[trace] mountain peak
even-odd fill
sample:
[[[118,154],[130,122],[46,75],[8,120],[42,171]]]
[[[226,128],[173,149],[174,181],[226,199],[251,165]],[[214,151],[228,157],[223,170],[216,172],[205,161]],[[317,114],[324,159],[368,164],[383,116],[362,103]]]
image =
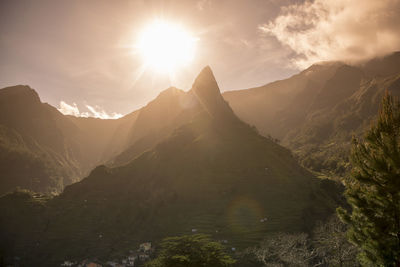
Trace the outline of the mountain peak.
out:
[[[6,101],[6,102],[10,101],[14,101],[28,103],[28,102],[41,103],[40,98],[38,94],[35,90],[31,88],[27,85],[15,85],[17,86],[12,86],[1,89],[0,90],[0,99]]]
[[[215,81],[215,78],[212,70],[210,66],[208,65],[206,66],[201,70],[199,74],[196,78],[196,80],[200,78],[208,77],[209,78],[213,78]]]
[[[210,67],[211,66],[205,66],[196,78],[193,85],[193,90],[199,92],[200,90],[203,91],[207,91],[217,93],[220,95],[220,91],[217,83],[213,73]]]
[[[227,117],[224,115],[228,114],[233,115],[233,113],[229,106],[225,101],[222,96],[219,88],[213,73],[210,67],[206,66],[200,73],[197,77],[194,82],[191,90],[196,97],[199,102],[206,111],[214,118],[219,117]]]

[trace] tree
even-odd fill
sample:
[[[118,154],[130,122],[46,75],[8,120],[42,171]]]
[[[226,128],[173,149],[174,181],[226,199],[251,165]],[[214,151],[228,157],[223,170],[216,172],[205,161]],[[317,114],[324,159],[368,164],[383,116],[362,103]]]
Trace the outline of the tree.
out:
[[[303,233],[294,234],[278,233],[263,240],[259,246],[247,249],[243,254],[241,260],[245,257],[247,262],[250,262],[250,258],[254,262],[254,266],[308,266],[313,262],[316,255],[310,245],[310,241],[307,234]]]
[[[365,135],[364,139],[353,138],[353,142],[351,158],[353,167],[350,177],[344,181],[346,189],[345,193],[347,200],[351,207],[351,212],[347,212],[342,208],[338,209],[339,216],[349,225],[348,238],[362,249],[359,255],[360,264],[378,266],[400,266],[400,149],[399,145],[400,131],[400,103],[387,93],[383,99],[376,124],[371,126],[370,130]]]
[[[212,241],[207,235],[199,234],[194,235],[188,235],[177,237],[170,237],[163,240],[161,244],[161,250],[157,258],[146,265],[148,267],[203,267],[207,266],[220,267],[227,267],[232,265],[235,261],[230,256],[226,254],[223,247],[220,243]]]
[[[334,216],[325,223],[319,223],[316,227],[313,232],[313,240],[312,240],[319,263],[323,266],[358,266],[356,258],[357,251],[357,247],[347,241],[346,236],[346,225],[341,222],[337,216]]]
[[[335,216],[334,216],[324,223],[320,222],[315,228],[311,237],[304,233],[291,234],[285,233],[280,233],[270,236],[261,242],[258,246],[249,248],[238,254],[238,260],[235,266],[240,267],[259,267],[264,266],[268,267],[289,266],[349,266],[353,267],[358,266],[356,256],[358,251],[356,246],[347,241],[346,236],[346,231],[347,227]]]

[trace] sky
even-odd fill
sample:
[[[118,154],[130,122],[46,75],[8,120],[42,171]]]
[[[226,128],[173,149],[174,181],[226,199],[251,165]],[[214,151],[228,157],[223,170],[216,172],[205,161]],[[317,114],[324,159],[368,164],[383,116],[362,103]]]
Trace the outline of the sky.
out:
[[[0,88],[20,84],[29,85],[38,92],[43,102],[47,102],[64,112],[78,116],[91,116],[103,118],[115,118],[133,111],[145,105],[165,89],[172,86],[185,90],[189,90],[197,74],[207,65],[211,67],[222,91],[252,88],[280,79],[284,79],[317,62],[337,60],[355,62],[386,54],[400,49],[400,0],[317,0],[313,1],[293,0],[146,0],[128,1],[76,0],[62,1],[46,0],[28,1],[0,0]],[[173,76],[157,73],[143,68],[143,60],[133,49],[141,30],[157,18],[181,25],[196,38],[196,52],[190,65],[176,71]]]

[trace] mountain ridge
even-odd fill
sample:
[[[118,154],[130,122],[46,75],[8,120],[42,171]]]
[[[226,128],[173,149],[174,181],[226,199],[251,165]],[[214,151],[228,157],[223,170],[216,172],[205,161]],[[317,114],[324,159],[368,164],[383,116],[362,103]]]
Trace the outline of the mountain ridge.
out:
[[[295,151],[304,165],[313,170],[320,171],[321,167],[315,168],[313,161],[317,162],[317,155],[321,155],[322,146],[327,146],[335,137],[330,133],[336,129],[345,137],[337,139],[339,147],[343,145],[343,154],[347,148],[350,131],[361,132],[361,129],[349,126],[346,121],[339,122],[339,118],[322,118],[346,103],[363,106],[366,113],[357,115],[363,123],[373,118],[373,110],[377,110],[379,103],[377,95],[363,85],[372,84],[380,96],[386,88],[396,95],[398,85],[396,74],[400,68],[400,51],[386,56],[370,60],[357,65],[349,65],[339,62],[329,62],[317,63],[289,78],[254,88],[221,93],[210,66],[204,68],[190,90],[185,91],[172,87],[163,91],[152,101],[145,106],[117,120],[104,120],[61,115],[54,107],[42,102],[36,91],[25,84],[0,90],[0,100],[3,106],[0,124],[22,136],[30,135],[18,147],[24,158],[33,164],[38,156],[32,149],[44,152],[50,160],[39,160],[41,167],[41,174],[34,177],[29,174],[25,182],[13,184],[3,189],[0,185],[0,193],[12,190],[16,185],[44,192],[60,192],[64,186],[83,177],[98,164],[117,166],[128,162],[171,134],[174,128],[189,120],[198,110],[200,105],[207,103],[209,114],[224,114],[222,120],[231,119],[235,120],[235,116],[231,116],[232,112],[245,122],[257,128],[262,135],[281,140],[283,145]],[[326,162],[316,164],[327,170],[333,169],[329,165],[338,165],[339,170],[344,168],[348,161],[340,156],[327,161],[327,156],[322,156]],[[56,177],[57,185],[32,187],[30,180],[45,179]],[[196,83],[200,85],[203,74],[210,81],[209,92],[196,92]],[[41,127],[25,119],[36,114]],[[4,131],[3,144],[16,144],[10,139]],[[348,125],[345,131],[336,128],[344,124]],[[23,113],[27,107],[33,107],[32,111]],[[51,171],[46,169],[45,165],[53,166]],[[12,153],[9,146],[4,153]],[[367,108],[363,103],[368,103],[372,106]],[[41,130],[44,126],[53,130]],[[3,170],[7,170],[9,164],[5,164]],[[10,103],[20,107],[15,109]],[[54,163],[50,158],[58,158]],[[203,104],[198,100],[203,98]],[[369,92],[367,97],[365,90]],[[42,173],[52,172],[46,175]]]

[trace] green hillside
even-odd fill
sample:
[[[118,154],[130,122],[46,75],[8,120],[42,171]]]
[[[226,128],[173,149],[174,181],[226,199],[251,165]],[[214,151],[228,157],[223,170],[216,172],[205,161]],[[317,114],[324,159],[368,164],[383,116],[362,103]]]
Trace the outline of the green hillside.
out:
[[[288,150],[260,135],[249,126],[238,119],[220,95],[218,86],[210,69],[205,68],[194,83],[192,90],[197,99],[197,111],[190,121],[175,129],[168,137],[126,164],[115,168],[100,166],[93,170],[89,176],[77,183],[66,187],[63,193],[45,202],[43,211],[38,209],[31,217],[15,211],[25,209],[27,205],[10,209],[8,200],[13,198],[20,199],[20,193],[7,195],[0,199],[1,212],[9,215],[0,221],[1,235],[12,243],[4,243],[2,248],[6,256],[20,256],[22,262],[53,266],[67,259],[77,260],[92,257],[108,259],[124,255],[130,250],[136,249],[139,243],[146,241],[156,243],[164,237],[191,233],[195,228],[198,233],[208,233],[218,240],[227,240],[227,246],[243,248],[255,243],[268,233],[282,231],[288,232],[305,231],[312,228],[314,221],[327,217],[337,205],[338,187],[332,182],[317,179],[299,165]],[[23,219],[28,222],[35,219],[42,220],[29,236],[29,241],[15,234],[19,232],[19,226],[11,223]],[[36,203],[33,196],[25,193],[24,203]],[[23,251],[32,244],[30,255],[23,256]]]

